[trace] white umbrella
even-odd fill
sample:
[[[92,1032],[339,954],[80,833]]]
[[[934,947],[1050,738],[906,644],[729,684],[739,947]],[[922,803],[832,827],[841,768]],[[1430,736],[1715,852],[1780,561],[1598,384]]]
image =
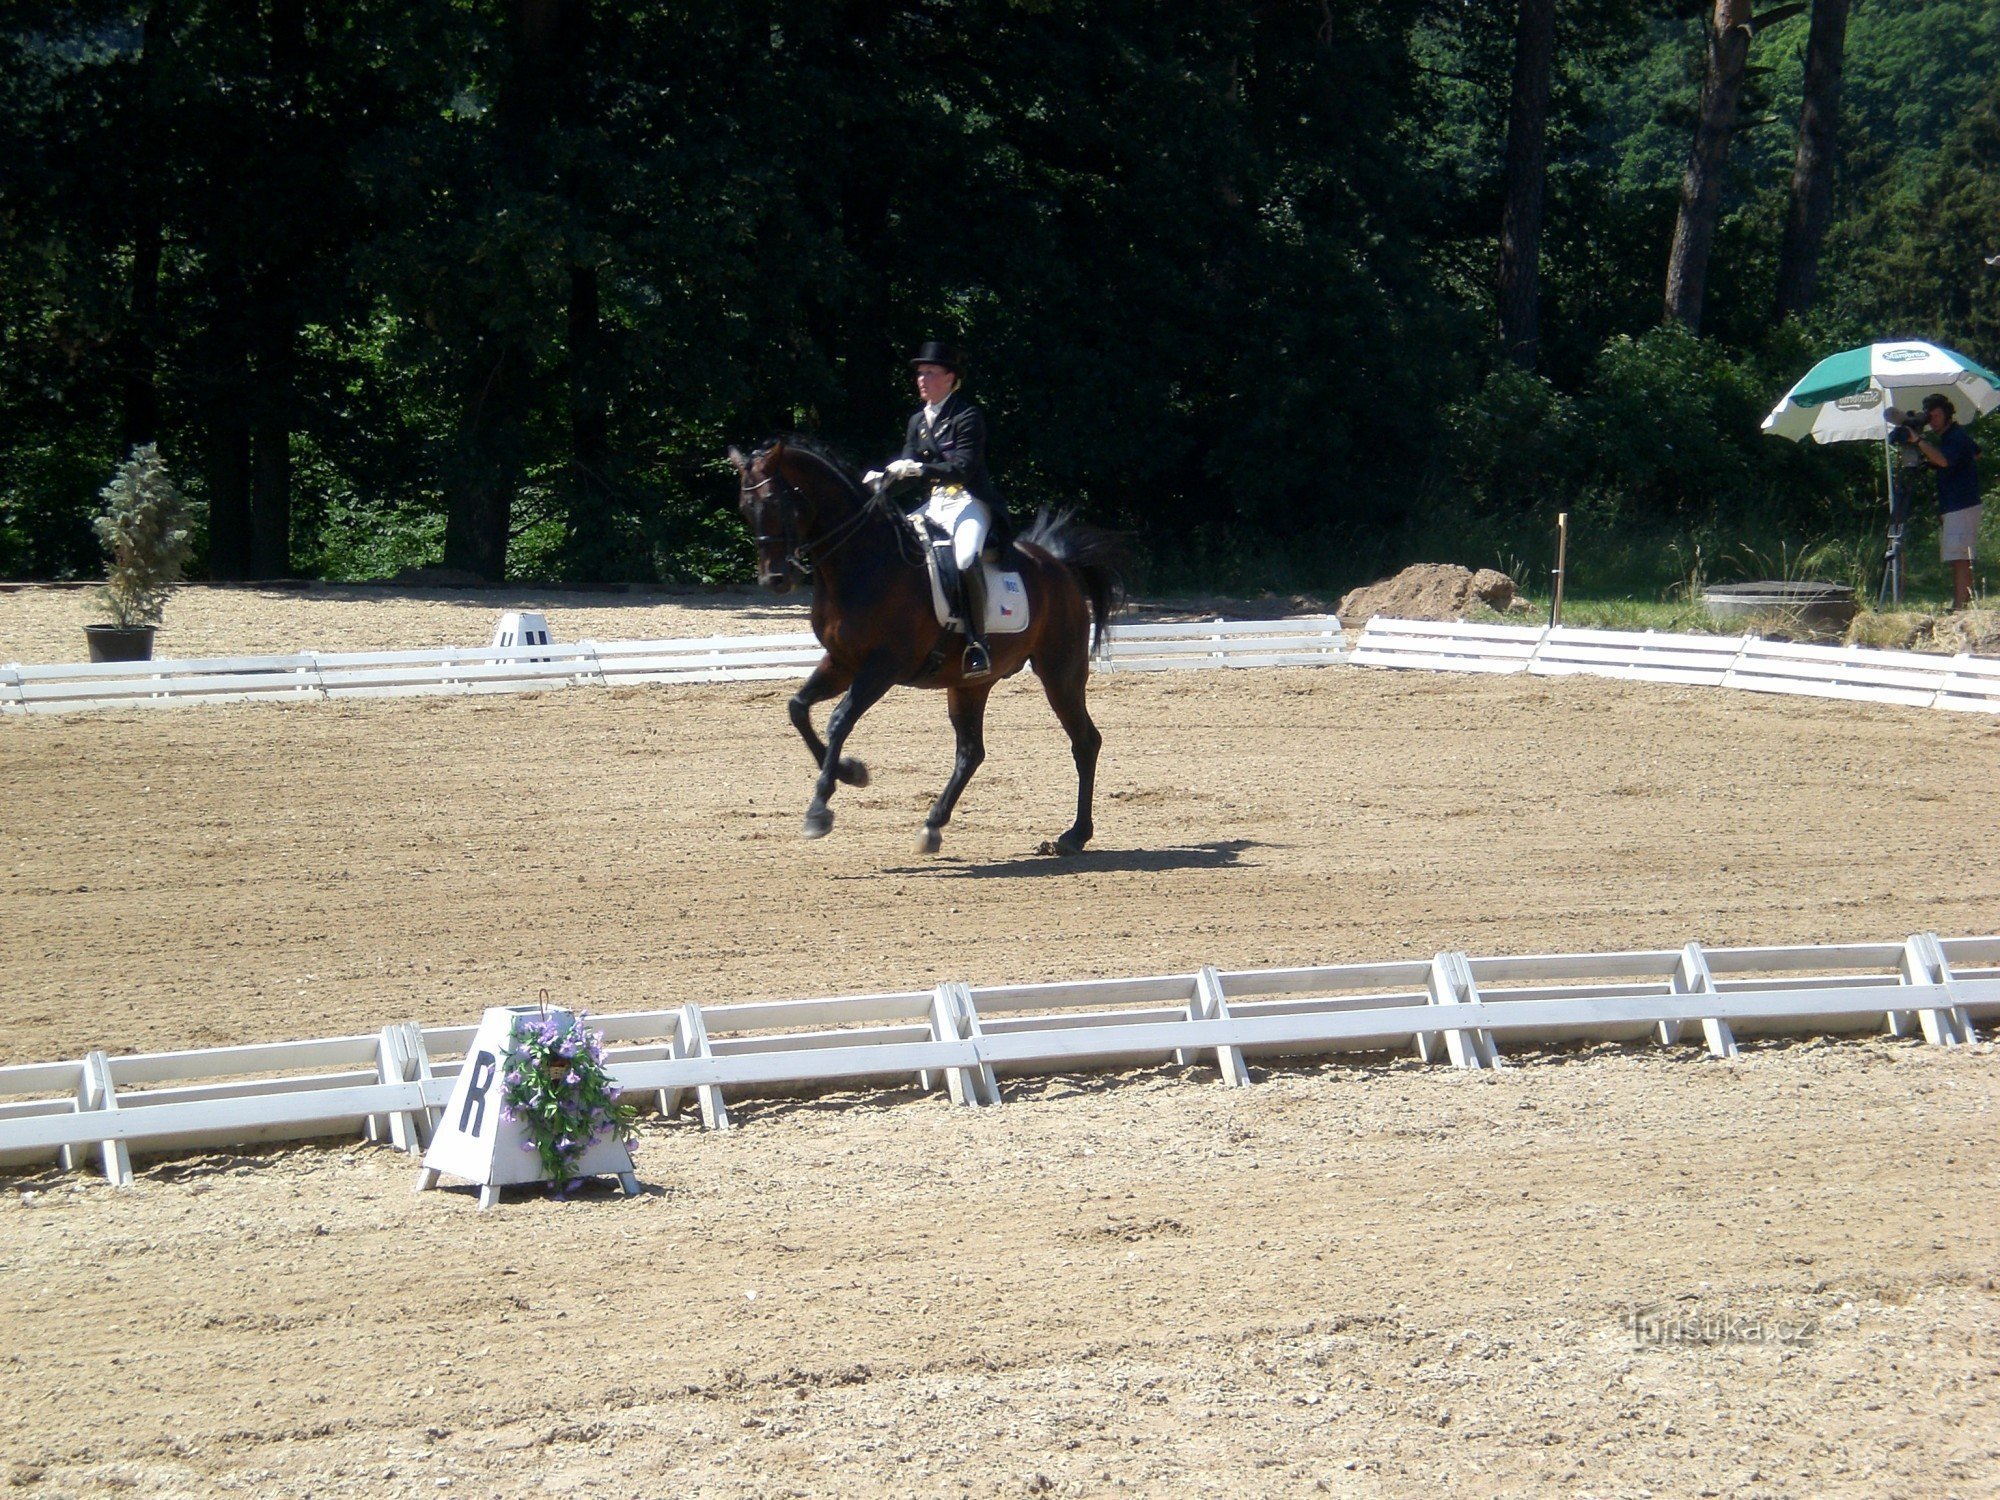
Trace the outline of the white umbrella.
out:
[[[1831,355],[1814,366],[1761,423],[1764,432],[1797,440],[1811,438],[1820,443],[1886,439],[1886,409],[1915,409],[1930,393],[1949,396],[1962,419],[1969,421],[2000,406],[2000,377],[1957,352],[1917,340],[1873,344]]]

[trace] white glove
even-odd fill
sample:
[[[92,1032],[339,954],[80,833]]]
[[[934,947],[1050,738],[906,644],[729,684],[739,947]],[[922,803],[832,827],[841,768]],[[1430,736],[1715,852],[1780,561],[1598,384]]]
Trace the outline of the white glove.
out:
[[[879,484],[884,477],[882,470],[869,470],[862,476],[864,484],[873,487]]]
[[[900,481],[915,477],[921,474],[923,465],[917,460],[899,458],[889,463],[885,472],[891,480]]]

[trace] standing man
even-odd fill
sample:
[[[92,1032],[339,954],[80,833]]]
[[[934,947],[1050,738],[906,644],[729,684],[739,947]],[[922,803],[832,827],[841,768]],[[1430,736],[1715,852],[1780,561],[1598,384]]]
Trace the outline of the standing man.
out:
[[[990,536],[999,547],[1011,540],[1012,530],[1005,503],[992,483],[986,464],[986,432],[982,410],[959,390],[963,360],[956,348],[933,340],[921,345],[911,361],[922,408],[909,419],[903,452],[882,471],[892,485],[914,484],[926,495],[922,513],[949,534],[963,587],[966,645],[963,661],[963,676],[970,681],[990,675],[991,665],[985,636],[986,592],[980,557]]]
[[[1931,394],[1923,402],[1924,421],[1930,437],[1919,436],[1917,446],[1925,461],[1937,470],[1941,558],[1950,567],[1953,580],[1953,610],[1963,610],[1970,604],[1976,538],[1983,512],[1975,460],[1981,450],[1969,434],[1955,422],[1955,405],[1943,394]]]

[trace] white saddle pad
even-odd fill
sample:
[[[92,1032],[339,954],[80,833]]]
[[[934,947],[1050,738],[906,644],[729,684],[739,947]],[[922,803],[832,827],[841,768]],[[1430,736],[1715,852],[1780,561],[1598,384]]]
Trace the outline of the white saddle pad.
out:
[[[1015,571],[1004,571],[990,563],[981,562],[986,584],[987,617],[986,630],[988,635],[1019,633],[1029,625],[1028,598],[1021,575]],[[912,523],[925,545],[925,555],[935,615],[941,625],[950,629],[962,628],[962,623],[947,604],[930,538],[923,529],[921,517],[912,517]]]

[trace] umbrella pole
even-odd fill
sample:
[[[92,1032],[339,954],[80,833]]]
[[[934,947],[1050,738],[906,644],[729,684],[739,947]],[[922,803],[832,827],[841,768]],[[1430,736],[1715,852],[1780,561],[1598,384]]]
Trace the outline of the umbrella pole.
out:
[[[1894,444],[1885,436],[1883,443],[1885,463],[1885,491],[1891,514],[1885,556],[1885,570],[1881,591],[1878,595],[1878,606],[1886,598],[1895,606],[1901,606],[1903,575],[1902,543],[1903,527],[1895,513],[1895,489]]]

